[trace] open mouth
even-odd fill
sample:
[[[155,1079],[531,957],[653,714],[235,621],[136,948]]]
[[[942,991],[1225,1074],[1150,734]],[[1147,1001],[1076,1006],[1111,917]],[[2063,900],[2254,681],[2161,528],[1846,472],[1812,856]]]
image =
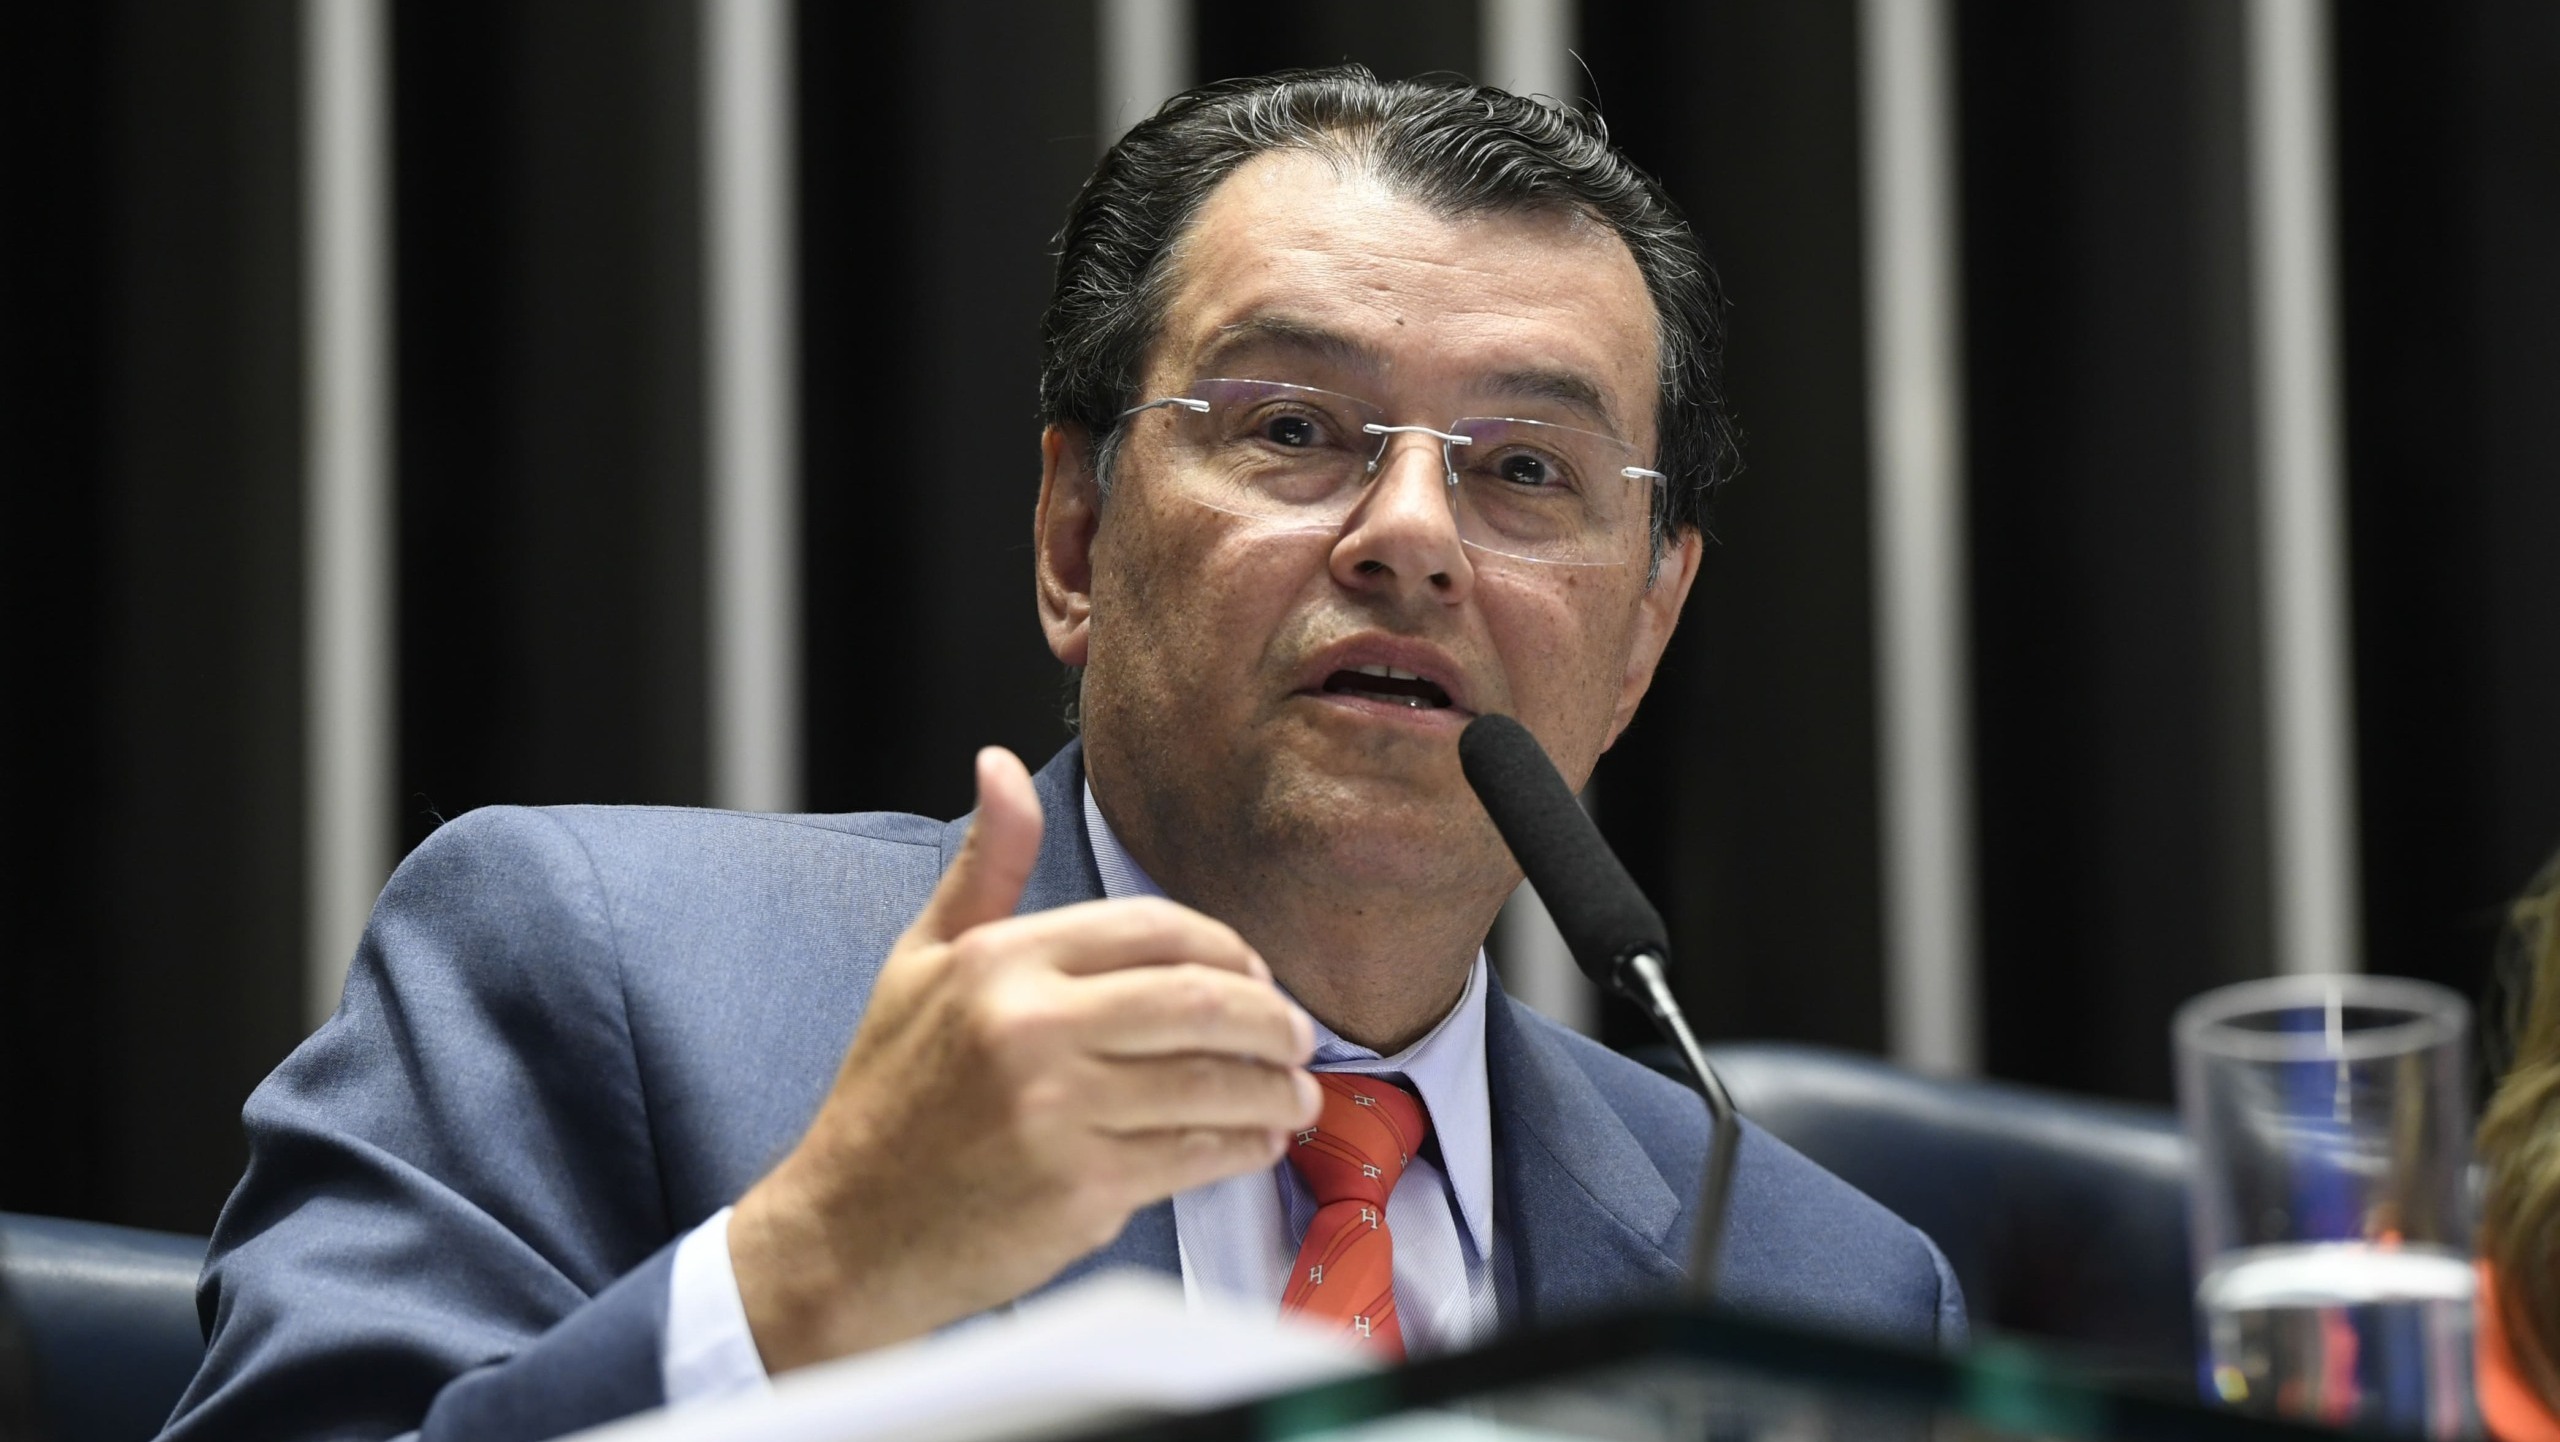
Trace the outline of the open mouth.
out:
[[[1391,704],[1399,704],[1415,709],[1444,709],[1453,705],[1450,696],[1441,686],[1414,673],[1382,665],[1371,664],[1334,671],[1325,681],[1322,688],[1325,693],[1355,695]]]

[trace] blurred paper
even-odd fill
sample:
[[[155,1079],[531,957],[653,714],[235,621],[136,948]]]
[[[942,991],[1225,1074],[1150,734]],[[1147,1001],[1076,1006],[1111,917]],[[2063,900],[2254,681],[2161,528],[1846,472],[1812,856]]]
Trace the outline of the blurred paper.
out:
[[[649,1413],[575,1435],[575,1442],[740,1442],[963,1442],[1058,1433],[1146,1415],[1206,1409],[1370,1369],[1374,1365],[1330,1332],[1253,1310],[1187,1306],[1181,1285],[1155,1274],[1131,1271],[1100,1276],[1013,1310],[899,1347],[793,1373],[764,1392]]]

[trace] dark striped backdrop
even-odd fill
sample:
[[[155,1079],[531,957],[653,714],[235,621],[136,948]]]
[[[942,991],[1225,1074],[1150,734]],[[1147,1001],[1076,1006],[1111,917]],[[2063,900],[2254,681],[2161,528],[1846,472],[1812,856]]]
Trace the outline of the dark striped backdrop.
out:
[[[0,20],[0,1167],[0,1206],[203,1230],[237,1172],[239,1100],[300,1034],[302,784],[297,23],[285,0],[187,6],[10,6]],[[2187,993],[2270,965],[2266,790],[2251,482],[2237,8],[2214,1],[1961,0],[1956,27],[1985,1060],[1995,1074],[2123,1097],[2166,1097],[2166,1014]],[[691,4],[402,2],[394,5],[399,802],[404,847],[455,811],[494,801],[706,799],[697,25]],[[1735,297],[1731,370],[1750,460],[1654,701],[1597,784],[1596,809],[1672,916],[1692,1010],[1709,1033],[1883,1043],[1855,10],[1846,0],[1583,0],[1580,53],[1612,130],[1687,206]],[[2535,0],[2347,1],[2333,11],[2356,705],[2368,964],[2476,990],[2500,901],[2560,839],[2560,476],[2550,456],[2560,336],[2560,12]],[[1032,623],[1026,543],[1036,467],[1030,409],[1048,237],[1094,150],[1096,23],[1086,7],[1035,0],[799,7],[807,789],[817,808],[961,809],[970,748],[992,740],[1040,757],[1060,742],[1058,677]],[[1356,57],[1391,75],[1478,66],[1472,3],[1201,5],[1198,75]]]

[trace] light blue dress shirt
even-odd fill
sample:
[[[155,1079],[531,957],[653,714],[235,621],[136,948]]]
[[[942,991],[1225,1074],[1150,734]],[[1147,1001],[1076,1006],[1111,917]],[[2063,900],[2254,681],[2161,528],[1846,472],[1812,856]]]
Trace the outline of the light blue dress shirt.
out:
[[[1458,1004],[1424,1037],[1390,1057],[1346,1041],[1317,1021],[1313,1069],[1397,1078],[1419,1095],[1430,1117],[1432,1141],[1409,1165],[1389,1199],[1386,1222],[1394,1238],[1394,1279],[1400,1323],[1410,1356],[1460,1349],[1491,1337],[1498,1324],[1493,1265],[1495,1238],[1489,1096],[1485,1056],[1486,959],[1480,949]],[[1277,1308],[1315,1208],[1311,1192],[1284,1159],[1267,1172],[1249,1173],[1178,1194],[1173,1200],[1183,1284],[1195,1307],[1215,1297],[1224,1305]],[[768,1380],[746,1321],[727,1247],[729,1209],[722,1209],[681,1240],[673,1261],[661,1372],[667,1403],[676,1406],[764,1386]],[[1081,797],[1086,830],[1106,898],[1164,895],[1119,842],[1086,786]]]

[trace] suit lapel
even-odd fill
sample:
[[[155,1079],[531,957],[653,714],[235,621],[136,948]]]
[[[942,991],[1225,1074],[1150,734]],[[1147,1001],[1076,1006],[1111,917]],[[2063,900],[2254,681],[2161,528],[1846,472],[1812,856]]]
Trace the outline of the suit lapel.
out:
[[[1045,820],[1041,848],[1017,911],[1028,913],[1099,899],[1105,895],[1085,829],[1080,742],[1070,742],[1033,777]],[[1029,1295],[1038,1295],[1105,1269],[1136,1266],[1179,1277],[1180,1266],[1173,1209],[1169,1201],[1138,1211],[1112,1243],[1076,1261],[1051,1281]],[[947,872],[964,840],[971,817],[965,816],[947,825],[942,837],[942,866]]]
[[[1547,1027],[1497,988],[1488,999],[1486,1050],[1494,1125],[1497,1225],[1508,1260],[1502,1304],[1505,1326],[1541,1325],[1614,1307],[1651,1292],[1675,1289],[1683,1277],[1684,1205],[1620,1117]]]

